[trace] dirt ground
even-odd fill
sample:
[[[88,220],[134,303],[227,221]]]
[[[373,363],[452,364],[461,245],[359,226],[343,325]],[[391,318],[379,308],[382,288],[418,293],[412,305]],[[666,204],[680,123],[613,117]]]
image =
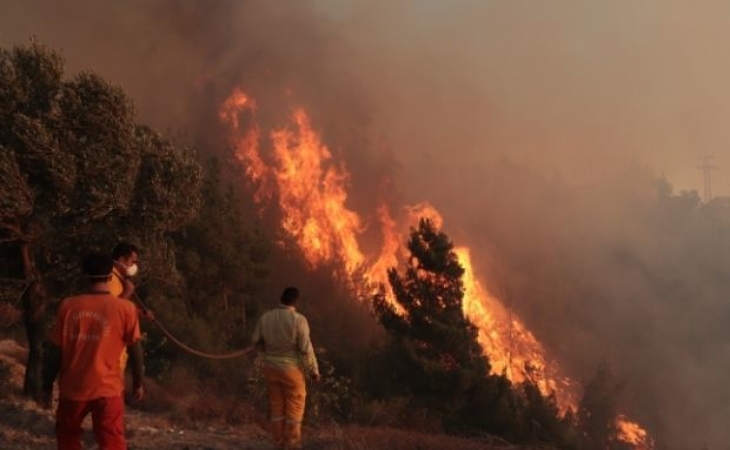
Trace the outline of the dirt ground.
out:
[[[127,438],[130,450],[213,450],[234,449],[263,450],[274,448],[267,441],[265,430],[254,424],[235,427],[218,426],[207,424],[194,428],[190,427],[182,428],[173,423],[165,415],[148,413],[129,407],[126,413]],[[54,417],[53,411],[41,408],[34,402],[20,397],[26,350],[12,340],[0,341],[0,359],[10,370],[9,379],[1,380],[3,391],[0,395],[0,449],[5,450],[55,450]],[[85,431],[84,438],[85,449],[96,449],[91,430],[90,417],[84,424]]]
[[[233,426],[211,422],[182,426],[164,412],[147,412],[128,407],[126,414],[126,433],[130,450],[272,450],[276,448],[268,441],[266,433],[261,425],[254,423]],[[0,450],[55,450],[54,421],[53,411],[40,408],[35,402],[25,399],[20,395],[24,371],[25,349],[12,340],[0,340],[0,364],[10,369],[10,373],[0,372]],[[371,428],[352,425],[332,425],[325,427],[313,429],[304,427],[304,450],[365,450],[374,449],[409,450],[531,450],[524,447],[516,447],[496,438],[470,439],[439,435],[434,435],[387,428]],[[92,435],[90,418],[85,423],[84,450],[98,450]]]

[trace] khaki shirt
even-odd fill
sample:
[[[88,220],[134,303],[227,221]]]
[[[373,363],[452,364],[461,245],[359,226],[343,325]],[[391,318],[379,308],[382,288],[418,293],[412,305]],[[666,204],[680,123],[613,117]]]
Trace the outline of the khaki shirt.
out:
[[[263,314],[257,324],[252,337],[253,344],[262,345],[265,354],[264,361],[277,367],[286,368],[297,366],[302,368],[314,375],[319,375],[318,364],[310,338],[310,332],[307,320],[304,316],[296,312],[293,307],[282,305]]]

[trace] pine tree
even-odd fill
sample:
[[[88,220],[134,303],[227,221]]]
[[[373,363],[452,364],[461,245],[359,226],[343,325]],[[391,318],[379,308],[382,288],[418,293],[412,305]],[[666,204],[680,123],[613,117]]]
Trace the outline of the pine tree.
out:
[[[390,336],[390,347],[385,351],[390,354],[394,379],[392,384],[419,398],[450,398],[446,403],[441,402],[437,406],[445,407],[472,386],[476,381],[485,377],[489,370],[489,364],[477,341],[477,330],[464,315],[462,305],[464,290],[462,279],[464,271],[459,263],[452,244],[447,235],[439,231],[430,220],[422,219],[417,229],[412,229],[408,245],[411,255],[406,270],[402,275],[394,268],[389,270],[389,280],[394,296],[393,305],[383,291],[374,298],[374,308],[380,321]]]
[[[578,425],[584,440],[584,447],[591,450],[621,450],[628,447],[618,439],[618,432],[616,421],[618,414],[617,400],[622,386],[616,381],[610,368],[603,363],[597,369],[590,381],[585,385],[583,395],[578,410]]]

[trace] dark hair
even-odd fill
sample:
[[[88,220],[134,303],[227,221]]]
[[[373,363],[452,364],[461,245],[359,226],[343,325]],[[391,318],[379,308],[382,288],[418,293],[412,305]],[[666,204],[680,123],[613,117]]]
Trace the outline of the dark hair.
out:
[[[294,287],[286,287],[283,292],[280,299],[281,303],[285,305],[290,306],[295,304],[299,297],[299,290]]]
[[[94,281],[102,281],[111,275],[113,266],[113,260],[109,255],[98,252],[94,252],[85,256],[82,263],[84,274],[90,279]]]
[[[138,248],[133,244],[125,242],[119,242],[114,248],[112,252],[112,257],[115,261],[121,258],[125,258],[129,257],[133,253],[139,253]]]

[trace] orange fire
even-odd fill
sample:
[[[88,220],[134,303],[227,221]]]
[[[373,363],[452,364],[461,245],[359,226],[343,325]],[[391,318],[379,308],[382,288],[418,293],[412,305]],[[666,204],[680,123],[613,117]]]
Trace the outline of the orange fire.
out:
[[[262,153],[260,129],[256,123],[256,103],[238,88],[221,107],[220,118],[231,129],[233,146],[249,180],[258,188],[255,199],[260,204],[276,200],[282,215],[282,229],[297,245],[306,261],[314,268],[325,265],[337,268],[335,275],[353,284],[357,274],[364,274],[365,281],[373,285],[384,285],[388,289],[387,270],[398,266],[404,255],[403,242],[407,239],[408,227],[422,218],[430,218],[439,229],[444,221],[441,214],[429,204],[423,203],[405,208],[402,215],[408,219],[405,224],[397,222],[387,205],[381,205],[376,212],[383,242],[380,253],[371,259],[361,251],[358,239],[365,229],[360,216],[346,205],[349,174],[344,165],[334,163],[332,152],[322,143],[303,108],[292,111],[289,125],[270,131],[272,146],[266,159]],[[577,394],[569,379],[561,373],[559,367],[547,358],[545,349],[519,318],[484,287],[473,270],[470,251],[467,247],[457,247],[455,251],[464,270],[464,313],[479,330],[478,339],[489,359],[494,373],[504,374],[515,383],[531,380],[536,383],[544,394],[556,393],[559,405],[564,410],[577,404]],[[641,450],[652,448],[647,432],[621,415],[617,420],[621,439]]]
[[[629,420],[624,415],[619,415],[616,422],[617,427],[619,432],[617,437],[622,441],[633,445],[635,450],[650,450],[654,448],[654,442],[645,430],[638,424]]]
[[[225,101],[220,110],[219,115],[220,120],[229,127],[236,137],[233,142],[235,146],[235,157],[244,164],[247,177],[259,187],[254,198],[259,205],[271,197],[272,192],[266,184],[269,170],[260,155],[259,143],[260,137],[260,129],[255,121],[256,103],[252,98],[239,89],[235,89],[229,98]],[[243,119],[248,119],[248,122],[241,123]]]
[[[558,373],[558,369],[548,367],[543,346],[518,318],[483,287],[476,277],[472,265],[470,251],[467,247],[457,247],[455,251],[464,270],[463,280],[465,289],[463,301],[464,313],[479,330],[478,341],[489,357],[493,373],[503,373],[512,381],[516,383],[532,380],[544,394],[554,392],[561,393],[557,398],[560,407],[564,410],[577,404],[576,395],[569,379]]]
[[[297,241],[306,259],[314,267],[324,262],[335,261],[343,263],[346,275],[351,275],[365,261],[356,239],[362,228],[359,216],[345,207],[347,196],[346,186],[349,176],[344,169],[333,164],[331,152],[321,143],[317,134],[313,131],[308,117],[302,109],[293,112],[294,129],[284,128],[273,131],[272,136],[275,163],[272,173],[277,185],[279,206],[284,214],[282,226],[289,235]]]

